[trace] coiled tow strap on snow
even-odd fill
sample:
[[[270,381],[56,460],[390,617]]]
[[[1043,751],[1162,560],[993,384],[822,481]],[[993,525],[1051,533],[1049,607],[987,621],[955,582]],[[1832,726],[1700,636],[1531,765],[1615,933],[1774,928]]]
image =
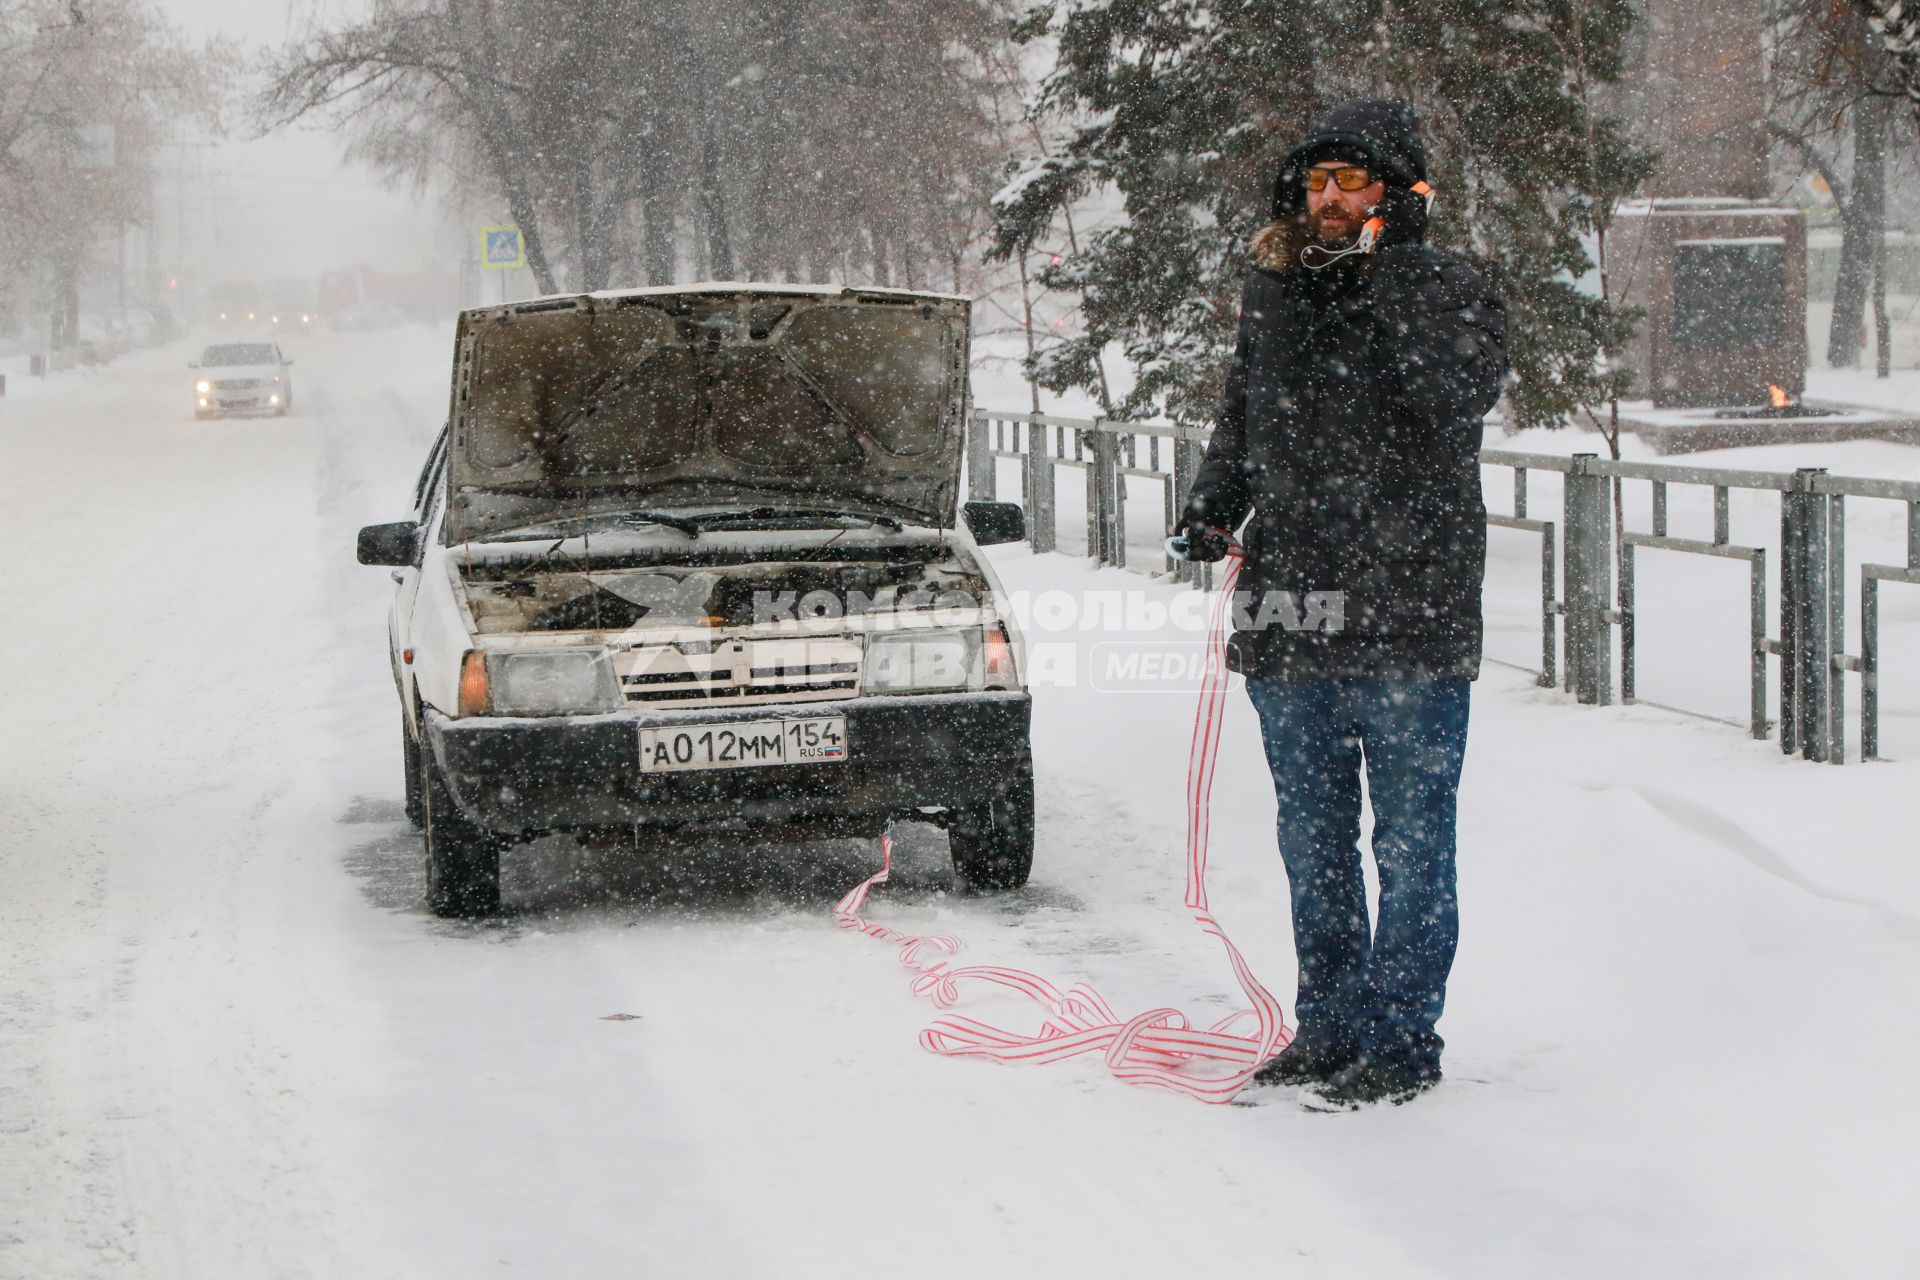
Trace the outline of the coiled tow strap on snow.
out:
[[[871,889],[889,878],[893,845],[891,834],[881,836],[881,870],[851,891],[833,909],[838,926],[898,946],[900,962],[914,972],[911,989],[945,1011],[959,1003],[962,984],[976,981],[1024,995],[1043,1010],[1037,1031],[1012,1031],[952,1012],[937,1018],[920,1033],[921,1046],[941,1055],[981,1057],[1003,1062],[1056,1062],[1098,1051],[1112,1074],[1123,1081],[1167,1089],[1210,1104],[1231,1101],[1258,1067],[1291,1041],[1280,1004],[1259,981],[1208,908],[1205,880],[1212,786],[1228,687],[1225,653],[1226,614],[1245,555],[1237,545],[1232,548],[1210,621],[1203,678],[1195,719],[1186,788],[1188,869],[1185,903],[1197,925],[1220,942],[1251,1006],[1200,1030],[1181,1011],[1162,1007],[1122,1020],[1092,987],[1080,983],[1064,991],[1034,974],[1001,966],[959,966],[950,961],[961,945],[952,935],[913,936],[864,920],[859,913]]]

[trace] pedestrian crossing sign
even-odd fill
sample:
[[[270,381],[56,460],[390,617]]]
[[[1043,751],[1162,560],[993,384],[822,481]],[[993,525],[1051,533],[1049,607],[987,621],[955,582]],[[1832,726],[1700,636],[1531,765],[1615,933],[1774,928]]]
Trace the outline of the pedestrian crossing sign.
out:
[[[485,269],[500,270],[519,269],[526,266],[522,230],[516,226],[489,226],[482,228],[482,264]]]

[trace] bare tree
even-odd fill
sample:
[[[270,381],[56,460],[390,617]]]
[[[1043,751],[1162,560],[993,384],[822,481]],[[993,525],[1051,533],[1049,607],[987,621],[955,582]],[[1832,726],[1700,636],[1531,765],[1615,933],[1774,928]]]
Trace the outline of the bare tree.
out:
[[[1895,125],[1890,107],[1899,94],[1897,62],[1884,51],[1858,9],[1834,0],[1790,0],[1777,14],[1772,45],[1768,131],[1828,187],[1841,220],[1842,246],[1828,339],[1828,363],[1837,366],[1857,365],[1864,335],[1864,314],[1871,299],[1874,310],[1878,364],[1884,371],[1890,360],[1890,329],[1884,307],[1884,274],[1890,134]]]
[[[0,5],[0,255],[41,275],[51,294],[51,344],[56,350],[72,344],[79,316],[81,275],[102,245],[149,216],[149,159],[172,121],[189,115],[211,124],[222,85],[211,64],[195,57],[147,0],[20,0]]]
[[[983,209],[995,143],[984,127],[982,51],[1002,39],[1001,0],[765,0],[721,6],[674,0],[377,0],[367,18],[299,40],[279,55],[258,115],[265,128],[320,114],[351,126],[355,154],[397,179],[425,183],[437,176],[502,203],[525,234],[529,264],[544,292],[568,283],[595,290],[622,273],[662,284],[674,276],[682,250],[713,275],[759,274],[925,281],[931,263],[950,260],[956,226]]]
[[[1920,110],[1920,7],[1907,0],[1853,0],[1853,8],[1869,25],[1892,63],[1894,78],[1899,88],[1916,108]]]

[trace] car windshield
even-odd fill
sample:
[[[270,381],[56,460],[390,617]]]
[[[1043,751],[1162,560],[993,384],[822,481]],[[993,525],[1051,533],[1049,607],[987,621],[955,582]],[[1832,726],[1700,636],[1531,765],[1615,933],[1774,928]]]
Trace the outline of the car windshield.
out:
[[[264,365],[276,363],[275,350],[272,344],[260,343],[236,343],[210,346],[203,355],[201,365],[208,367]]]

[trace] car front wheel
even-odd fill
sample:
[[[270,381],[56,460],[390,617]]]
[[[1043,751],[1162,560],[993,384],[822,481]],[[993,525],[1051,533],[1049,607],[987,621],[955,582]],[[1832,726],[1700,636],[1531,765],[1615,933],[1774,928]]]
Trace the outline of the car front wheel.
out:
[[[1032,867],[1035,839],[1035,803],[1031,760],[1023,761],[1005,787],[988,803],[956,810],[949,821],[950,849],[958,885],[965,891],[988,892],[1015,890],[1027,884]]]
[[[497,912],[500,905],[500,861],[505,839],[472,823],[458,809],[447,786],[424,743],[415,750],[419,756],[426,856],[426,905],[437,916],[456,918],[482,917]]]

